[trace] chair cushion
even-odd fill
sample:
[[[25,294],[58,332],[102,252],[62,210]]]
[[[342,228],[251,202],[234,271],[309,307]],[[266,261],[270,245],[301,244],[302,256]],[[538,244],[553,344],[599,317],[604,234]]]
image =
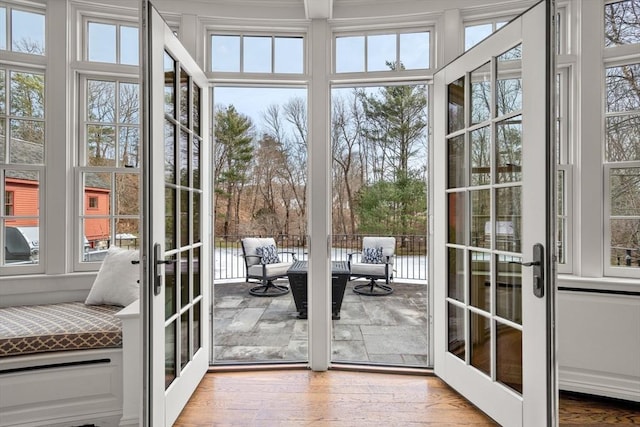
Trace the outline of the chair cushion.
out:
[[[280,277],[285,277],[288,270],[294,264],[291,262],[278,262],[280,263],[267,264],[263,266],[266,268],[266,278],[268,279]],[[262,277],[263,265],[257,264],[258,265],[253,265],[248,268],[248,272],[249,276],[256,277]]]
[[[256,254],[261,257],[261,264],[272,264],[281,262],[277,252],[277,249],[275,245],[266,245],[268,246],[263,246],[256,248]]]
[[[370,247],[364,247],[362,253],[362,263],[378,264],[384,262],[383,253],[383,247],[376,248]]]
[[[258,258],[257,248],[271,245],[276,246],[275,240],[272,238],[263,238],[250,237],[246,238],[242,238],[242,242],[243,254],[246,256],[245,261],[248,267],[249,266],[262,263],[259,257]]]
[[[359,263],[351,263],[351,269],[350,274],[353,276],[375,277],[384,278],[386,277],[385,272],[385,264]],[[389,268],[389,274],[391,269]]]

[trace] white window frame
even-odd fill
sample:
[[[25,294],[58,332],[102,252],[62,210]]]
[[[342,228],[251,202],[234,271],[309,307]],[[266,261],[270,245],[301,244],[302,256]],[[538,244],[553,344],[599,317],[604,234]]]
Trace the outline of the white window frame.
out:
[[[120,28],[124,26],[125,27],[135,28],[139,30],[137,21],[129,21],[121,19],[116,20],[84,14],[82,18],[82,40],[81,49],[79,57],[82,62],[117,65],[119,66],[138,67],[138,65],[124,64],[121,63],[121,37]],[[89,45],[88,38],[89,24],[94,23],[114,26],[116,30],[115,34],[116,38],[115,44],[116,62],[102,62],[89,60]]]
[[[26,58],[34,57],[43,59],[47,57],[49,49],[47,37],[48,15],[45,7],[41,8],[33,7],[26,4],[18,4],[11,2],[2,2],[0,5],[6,9],[6,40],[7,46],[6,50],[0,50],[3,54],[16,55]],[[42,55],[25,53],[16,51],[13,50],[12,33],[12,20],[11,11],[16,10],[21,11],[43,15],[45,20],[45,31],[44,35],[45,39],[44,44],[44,51]],[[33,59],[27,60],[31,62]]]
[[[604,255],[605,276],[610,276],[630,278],[640,278],[640,265],[636,264],[637,265],[629,267],[623,266],[611,265],[611,237],[610,220],[618,217],[611,215],[611,195],[609,182],[612,169],[623,169],[636,168],[640,174],[640,160],[636,161],[608,163],[604,164],[604,193],[605,197],[604,212],[604,232],[605,236]],[[636,219],[640,220],[640,214],[637,218],[632,216],[622,217],[625,219]],[[639,258],[636,262],[640,262]]]
[[[290,32],[265,29],[264,31],[241,28],[235,29],[209,27],[206,32],[206,56],[205,54],[206,66],[205,71],[210,79],[214,78],[218,80],[245,78],[253,80],[298,80],[304,78],[308,75],[308,38],[306,30],[301,30],[295,29]],[[240,61],[238,72],[229,72],[213,71],[212,60],[212,36],[233,36],[240,37],[239,57]],[[275,38],[301,38],[303,43],[302,62],[303,71],[300,73],[278,73],[274,71],[275,65]],[[244,37],[263,37],[271,39],[271,57],[270,72],[245,72],[243,60],[244,56]]]
[[[74,74],[72,83],[75,102],[69,114],[69,120],[72,130],[73,140],[68,147],[73,156],[73,177],[70,198],[71,223],[74,231],[69,244],[71,248],[71,265],[75,272],[96,271],[101,266],[101,262],[83,262],[84,243],[83,220],[85,216],[84,209],[84,189],[81,177],[84,172],[102,172],[115,173],[140,173],[139,168],[128,168],[95,167],[86,165],[86,144],[87,80],[121,81],[131,83],[139,83],[139,66],[123,64],[88,61],[88,22],[95,22],[119,26],[138,27],[138,12],[137,7],[132,8],[115,5],[93,5],[71,4],[69,16],[76,21],[70,25],[76,30],[71,33],[71,46],[75,46],[75,51],[70,54],[70,72]],[[116,245],[115,238],[114,218],[126,217],[139,219],[141,214],[137,215],[118,216],[113,213],[114,204],[110,216],[112,245]],[[120,53],[120,46],[116,43],[117,59]],[[121,37],[117,29],[117,40]],[[110,196],[113,204],[113,190]]]
[[[627,168],[640,168],[640,161],[607,162],[606,157],[606,121],[607,117],[621,114],[640,115],[640,111],[630,111],[607,113],[606,96],[606,68],[621,66],[632,64],[640,64],[640,43],[606,47],[604,45],[605,36],[604,17],[604,8],[606,4],[619,2],[622,0],[607,0],[597,5],[600,7],[601,45],[603,62],[602,67],[602,97],[603,101],[602,108],[601,126],[602,132],[601,137],[603,201],[603,246],[602,251],[604,276],[623,278],[640,278],[640,266],[632,267],[619,267],[611,264],[611,232],[610,228],[611,210],[610,178],[612,169]]]
[[[0,267],[0,276],[42,273],[45,271],[45,260],[46,256],[43,252],[44,244],[44,229],[46,208],[45,203],[46,186],[45,167],[47,158],[46,154],[48,143],[47,139],[48,131],[47,91],[47,74],[46,69],[13,65],[9,62],[1,62],[0,66],[5,72],[5,79],[8,84],[5,90],[6,101],[5,114],[2,118],[5,122],[6,143],[11,133],[10,122],[12,118],[33,120],[29,117],[18,117],[10,115],[10,76],[12,72],[29,73],[35,73],[44,75],[45,86],[44,90],[45,94],[44,117],[37,120],[42,122],[45,132],[43,164],[19,164],[6,162],[9,154],[5,145],[5,162],[0,163],[0,177],[4,178],[5,170],[18,170],[38,173],[39,180],[38,191],[38,211],[36,216],[29,216],[29,218],[37,218],[39,230],[39,248],[40,254],[37,264],[12,265],[3,263]],[[4,205],[0,211],[0,227],[4,227],[5,216]],[[6,181],[0,178],[0,193],[4,198]],[[29,55],[39,59],[40,55]],[[21,218],[15,215],[11,218]],[[5,232],[1,234],[5,238]]]
[[[435,26],[431,25],[421,26],[395,27],[383,30],[377,29],[373,29],[358,31],[349,31],[337,29],[332,33],[332,45],[331,72],[332,80],[343,80],[377,78],[390,81],[402,77],[414,77],[421,80],[425,78],[425,73],[428,73],[430,77],[436,68],[435,57],[436,33]],[[367,71],[368,57],[368,36],[391,35],[396,35],[396,64],[400,59],[400,35],[424,32],[429,33],[429,45],[428,50],[429,68],[418,69],[400,70]],[[338,37],[364,37],[364,70],[355,72],[336,72],[337,60],[336,54],[337,50],[336,46]]]
[[[90,80],[108,81],[118,83],[131,83],[138,84],[137,79],[126,76],[99,75],[83,73],[78,75],[78,90],[79,96],[77,130],[78,135],[76,164],[74,177],[75,199],[74,217],[76,222],[74,237],[74,271],[89,271],[96,270],[101,265],[101,261],[83,261],[85,238],[83,231],[84,220],[88,218],[108,218],[110,226],[111,245],[117,245],[116,238],[117,231],[115,225],[115,219],[133,219],[140,220],[141,212],[136,215],[118,215],[114,210],[117,206],[115,198],[115,174],[137,174],[141,180],[141,168],[103,166],[105,167],[90,166],[86,164],[87,156],[87,139],[86,130],[88,121],[87,115],[87,85]],[[110,174],[111,191],[109,196],[111,212],[105,215],[86,215],[84,207],[85,195],[82,176],[86,173],[106,173]],[[119,123],[117,115],[114,122]],[[118,102],[116,93],[116,107]],[[141,122],[137,126],[141,128]],[[138,162],[140,166],[141,157]]]

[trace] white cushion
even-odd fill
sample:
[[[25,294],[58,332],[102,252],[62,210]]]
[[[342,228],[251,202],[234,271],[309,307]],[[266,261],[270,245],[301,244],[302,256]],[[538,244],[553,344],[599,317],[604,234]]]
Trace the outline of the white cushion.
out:
[[[250,256],[246,258],[247,265],[260,264],[262,259],[258,256],[257,250],[259,247],[263,247],[271,245],[276,245],[274,238],[260,238],[250,237],[242,239],[242,243],[244,250],[244,256]]]
[[[368,274],[380,277],[385,277],[385,264],[359,263],[351,263],[351,275],[366,275]],[[391,266],[389,266],[389,275],[391,271]]]
[[[259,264],[250,266],[248,270],[249,275],[254,276],[262,276],[263,267],[266,267],[266,277],[278,277],[285,276],[288,270],[292,266],[293,262],[279,262],[281,263],[265,264],[266,265]]]
[[[94,305],[106,304],[107,305],[116,305],[125,307],[139,298],[139,265],[132,264],[132,261],[139,261],[139,251],[120,248],[112,245],[108,250],[107,254],[99,270],[88,296],[85,301],[85,304]]]

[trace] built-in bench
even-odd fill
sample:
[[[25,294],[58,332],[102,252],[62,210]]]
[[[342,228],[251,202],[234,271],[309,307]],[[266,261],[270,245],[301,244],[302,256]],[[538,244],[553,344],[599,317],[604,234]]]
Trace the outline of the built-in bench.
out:
[[[87,305],[82,302],[76,302],[0,308],[0,426],[74,426],[92,424],[104,426],[138,425],[139,391],[135,382],[139,372],[139,315],[138,300],[124,308],[110,305]]]

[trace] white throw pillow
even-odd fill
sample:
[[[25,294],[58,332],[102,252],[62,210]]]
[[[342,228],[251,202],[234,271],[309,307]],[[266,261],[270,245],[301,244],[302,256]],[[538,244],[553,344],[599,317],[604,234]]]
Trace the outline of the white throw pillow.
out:
[[[85,303],[89,305],[98,305],[102,304],[111,305],[116,305],[125,307],[139,298],[139,265],[134,264],[130,261],[138,261],[139,257],[139,250],[129,250],[114,246],[111,246],[108,250],[107,254],[99,270]]]

